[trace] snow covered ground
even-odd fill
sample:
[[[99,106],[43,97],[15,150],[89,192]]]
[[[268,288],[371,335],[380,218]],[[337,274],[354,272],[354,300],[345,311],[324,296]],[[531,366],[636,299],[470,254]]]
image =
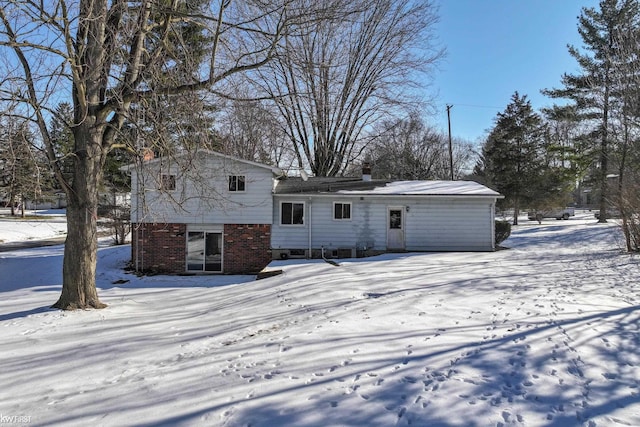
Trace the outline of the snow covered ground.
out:
[[[99,250],[98,284],[102,300],[110,305],[101,311],[61,312],[48,309],[60,293],[61,246],[0,253],[0,415],[5,420],[28,420],[33,425],[105,426],[138,425],[232,426],[603,426],[640,425],[640,294],[638,258],[621,252],[617,225],[597,225],[590,212],[567,221],[546,220],[542,224],[524,219],[504,244],[511,249],[490,253],[409,253],[340,261],[339,268],[321,261],[292,260],[272,263],[285,274],[256,282],[252,276],[194,277],[156,276],[139,278],[121,270],[129,256],[129,247],[104,247]]]
[[[22,241],[44,239],[65,236],[67,229],[65,210],[33,211],[28,211],[24,213],[32,219],[27,220],[10,218],[10,210],[5,208],[0,208],[0,243],[4,243]],[[39,219],[33,219],[36,215]]]

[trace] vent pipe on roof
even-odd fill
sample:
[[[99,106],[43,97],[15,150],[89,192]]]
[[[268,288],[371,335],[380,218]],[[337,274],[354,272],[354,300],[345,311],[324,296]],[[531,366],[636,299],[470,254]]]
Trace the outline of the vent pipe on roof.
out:
[[[371,173],[371,167],[369,162],[365,162],[363,163],[362,172],[362,180],[365,181],[371,181],[372,178]]]

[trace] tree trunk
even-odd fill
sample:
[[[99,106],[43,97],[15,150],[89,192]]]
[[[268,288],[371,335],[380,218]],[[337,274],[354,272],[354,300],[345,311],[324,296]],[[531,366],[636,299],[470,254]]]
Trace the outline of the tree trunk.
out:
[[[100,135],[97,129],[90,129],[88,124],[77,127],[74,131],[75,141],[86,141],[82,144],[76,143],[76,148],[83,145],[85,149],[76,150],[74,161],[74,177],[72,186],[67,195],[68,200],[67,211],[67,236],[65,244],[63,264],[63,279],[62,294],[53,307],[65,310],[69,310],[106,307],[98,298],[96,286],[97,242],[97,221],[98,185],[101,174],[101,162]]]
[[[600,189],[599,212],[599,218],[598,223],[607,223],[607,209],[609,192],[607,179],[608,161],[608,122],[609,108],[610,82],[610,78],[609,73],[611,64],[607,63],[605,69],[605,81],[603,106],[602,137],[600,145],[599,162],[600,160]]]

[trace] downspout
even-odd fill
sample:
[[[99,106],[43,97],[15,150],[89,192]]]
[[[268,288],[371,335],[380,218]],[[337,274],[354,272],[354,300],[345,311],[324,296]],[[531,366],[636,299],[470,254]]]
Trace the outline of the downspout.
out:
[[[312,199],[313,198],[309,197],[308,221],[308,254],[307,258],[310,259],[312,258]]]
[[[490,204],[490,222],[491,220],[490,229],[491,248],[494,252],[496,250],[495,235],[495,202]]]
[[[139,159],[136,157],[136,162],[135,179],[136,183],[135,188],[135,208],[134,212],[135,218],[135,267],[136,274],[140,272],[139,260],[140,242],[139,230],[140,226],[139,221],[139,204],[140,200],[139,189],[140,182],[139,184],[140,177],[138,172],[141,170],[141,164],[140,166],[137,164]],[[133,199],[132,201],[129,203],[133,203]]]

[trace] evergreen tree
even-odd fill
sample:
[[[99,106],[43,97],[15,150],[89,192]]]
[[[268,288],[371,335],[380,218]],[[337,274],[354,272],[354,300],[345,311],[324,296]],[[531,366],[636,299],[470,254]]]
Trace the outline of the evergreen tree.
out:
[[[5,193],[11,207],[11,214],[15,216],[15,205],[20,202],[23,217],[26,200],[36,200],[40,197],[47,181],[46,176],[43,172],[43,163],[39,157],[37,151],[31,151],[33,136],[29,130],[26,122],[6,118],[0,125],[0,186],[4,187]]]
[[[542,163],[540,152],[543,140],[542,118],[534,112],[526,96],[520,96],[516,91],[505,110],[497,115],[494,126],[489,135],[482,149],[481,163],[475,169],[484,176],[486,184],[503,194],[505,198],[501,203],[514,209],[514,217],[513,224],[516,225],[520,209],[523,204],[532,202],[536,194],[536,187],[541,186],[539,181]]]
[[[215,97],[205,91],[190,91],[178,93],[163,93],[157,89],[174,85],[193,84],[200,79],[200,67],[209,50],[213,48],[213,39],[198,19],[176,20],[170,32],[165,34],[165,30],[159,26],[151,30],[152,38],[167,36],[161,62],[164,66],[159,70],[145,70],[142,77],[152,90],[158,90],[155,97],[132,105],[130,115],[131,126],[122,130],[117,146],[125,146],[132,151],[138,152],[142,149],[149,149],[159,156],[169,156],[177,153],[199,148],[216,149],[213,134],[213,113],[217,108],[213,105]],[[207,7],[207,2],[202,0],[187,0],[175,4],[176,11],[165,10],[161,8],[154,12],[158,15],[154,19],[162,21],[166,19],[165,14],[182,14],[186,16],[199,13],[202,9]]]
[[[70,127],[73,122],[73,109],[70,103],[62,102],[56,108],[53,117],[49,124],[53,150],[54,150],[56,160],[66,180],[71,182],[73,177],[73,162],[72,157],[74,144],[73,133]]]
[[[600,196],[599,207],[600,211],[599,222],[606,222],[606,210],[609,193],[607,177],[612,144],[612,111],[616,97],[621,95],[616,89],[616,74],[621,65],[627,61],[619,37],[637,27],[639,5],[637,0],[601,0],[599,9],[584,7],[579,17],[578,30],[583,42],[584,52],[573,46],[569,46],[569,52],[576,60],[581,69],[579,74],[566,74],[561,78],[564,88],[542,91],[552,97],[569,99],[573,101],[583,121],[590,121],[592,125],[588,137],[596,143],[592,160],[595,179],[599,188]]]

